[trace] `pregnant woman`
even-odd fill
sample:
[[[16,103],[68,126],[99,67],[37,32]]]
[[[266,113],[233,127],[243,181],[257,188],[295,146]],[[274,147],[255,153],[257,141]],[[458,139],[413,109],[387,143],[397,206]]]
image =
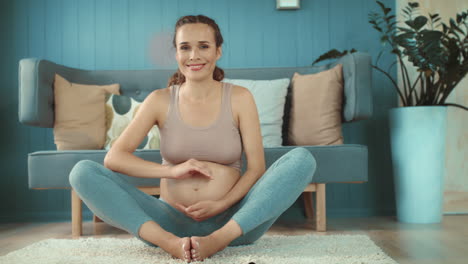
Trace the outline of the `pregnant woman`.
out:
[[[297,147],[282,156],[266,170],[259,119],[254,99],[248,89],[223,82],[224,71],[216,66],[216,61],[221,57],[223,38],[216,22],[204,15],[181,17],[176,24],[173,42],[179,69],[170,79],[167,88],[155,90],[146,97],[135,117],[106,155],[103,165],[87,160],[77,163],[70,175],[71,185],[88,207],[105,222],[129,232],[149,245],[158,246],[173,256],[188,261],[201,261],[229,246],[253,243],[263,235],[283,212],[293,204],[312,178],[316,167],[315,159],[305,148]],[[161,164],[142,159],[132,154],[155,124],[160,128],[160,149],[163,159]],[[116,172],[134,177],[151,178],[160,178],[161,195],[159,199],[143,193]],[[241,169],[243,152],[245,153],[247,166],[243,174]]]

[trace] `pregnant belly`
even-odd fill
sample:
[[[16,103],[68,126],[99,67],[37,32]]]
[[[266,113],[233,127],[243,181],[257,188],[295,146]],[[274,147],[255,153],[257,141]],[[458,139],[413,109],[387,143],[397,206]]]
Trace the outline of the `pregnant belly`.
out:
[[[212,173],[212,180],[200,175],[195,175],[189,178],[183,179],[169,179],[165,178],[161,179],[161,197],[163,199],[174,207],[177,202],[185,206],[189,206],[200,201],[209,200],[218,200],[224,197],[238,181],[240,177],[240,173],[237,169],[227,166],[211,162],[202,161],[208,166]]]

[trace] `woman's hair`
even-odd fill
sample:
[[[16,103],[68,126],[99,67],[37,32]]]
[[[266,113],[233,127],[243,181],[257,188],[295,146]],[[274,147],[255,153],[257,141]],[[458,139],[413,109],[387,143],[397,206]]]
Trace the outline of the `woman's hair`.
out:
[[[194,16],[190,15],[191,16],[186,16],[182,17],[176,22],[174,35],[173,42],[173,46],[177,49],[176,40],[176,34],[178,29],[182,26],[186,24],[192,24],[201,23],[209,25],[214,31],[215,36],[216,48],[220,47],[223,43],[223,38],[219,28],[215,21],[207,16],[201,15]],[[185,81],[185,77],[178,68],[177,72],[172,75],[168,82],[168,86],[177,85],[182,85]],[[220,68],[216,66],[213,73],[213,79],[219,81],[224,80],[224,71]]]

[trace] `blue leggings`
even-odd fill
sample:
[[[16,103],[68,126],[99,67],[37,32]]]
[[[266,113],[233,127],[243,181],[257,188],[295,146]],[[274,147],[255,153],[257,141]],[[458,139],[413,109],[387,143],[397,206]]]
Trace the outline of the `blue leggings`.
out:
[[[311,181],[316,168],[315,159],[309,151],[301,147],[297,147],[285,154],[271,165],[243,199],[227,210],[202,222],[198,222],[187,216],[162,200],[145,193],[126,181],[125,176],[116,173],[95,162],[87,160],[80,161],[75,165],[70,174],[70,184],[93,213],[109,224],[127,231],[149,245],[154,245],[140,237],[138,233],[141,226],[148,221],[154,221],[167,231],[179,237],[206,236],[219,229],[232,219],[238,223],[242,230],[242,235],[238,238],[231,242],[230,246],[250,244],[260,238],[271,226],[282,213],[292,205]]]

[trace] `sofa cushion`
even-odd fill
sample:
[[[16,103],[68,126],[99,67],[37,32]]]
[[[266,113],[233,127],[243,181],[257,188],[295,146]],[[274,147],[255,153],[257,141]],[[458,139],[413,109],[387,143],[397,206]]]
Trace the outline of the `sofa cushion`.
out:
[[[232,79],[225,79],[222,81],[245,87],[252,93],[256,104],[259,116],[264,147],[277,147],[282,145],[282,129],[284,108],[287,91],[290,81],[290,79],[284,78],[285,79],[267,80],[254,80]]]
[[[303,75],[295,73],[292,82],[292,96],[288,135],[289,145],[330,145],[343,144],[343,138],[341,128],[341,123],[343,92],[342,64],[338,64],[337,66],[325,71],[313,74]]]
[[[120,88],[119,84],[103,85],[88,85],[71,83],[59,75],[55,74],[54,88],[55,106],[54,140],[58,150],[98,149],[102,149],[104,145],[106,137],[105,116],[105,101],[106,93],[111,93],[118,94]]]
[[[106,131],[107,131],[104,149],[109,150],[109,149],[130,123],[135,116],[142,102],[139,102],[130,97],[115,95],[111,95],[106,103]],[[137,149],[159,149],[159,128],[155,125],[149,132]]]
[[[368,169],[368,152],[366,146],[354,144],[348,144],[344,145],[324,146],[303,146],[312,153],[317,163],[317,168],[312,182],[322,183],[364,181],[367,181]],[[92,160],[102,164],[107,151],[103,150],[81,150],[57,151],[41,151],[28,154],[28,164],[29,188],[70,188],[68,176],[74,165],[81,160]],[[283,147],[265,148],[264,150],[267,168],[283,155],[296,146],[281,146]],[[136,156],[146,160],[161,163],[161,156],[159,150],[138,150],[134,152]],[[136,186],[159,186],[159,179],[151,179],[126,176],[125,177],[130,183]],[[246,157],[242,156],[243,164],[242,168],[244,173],[246,166]]]

